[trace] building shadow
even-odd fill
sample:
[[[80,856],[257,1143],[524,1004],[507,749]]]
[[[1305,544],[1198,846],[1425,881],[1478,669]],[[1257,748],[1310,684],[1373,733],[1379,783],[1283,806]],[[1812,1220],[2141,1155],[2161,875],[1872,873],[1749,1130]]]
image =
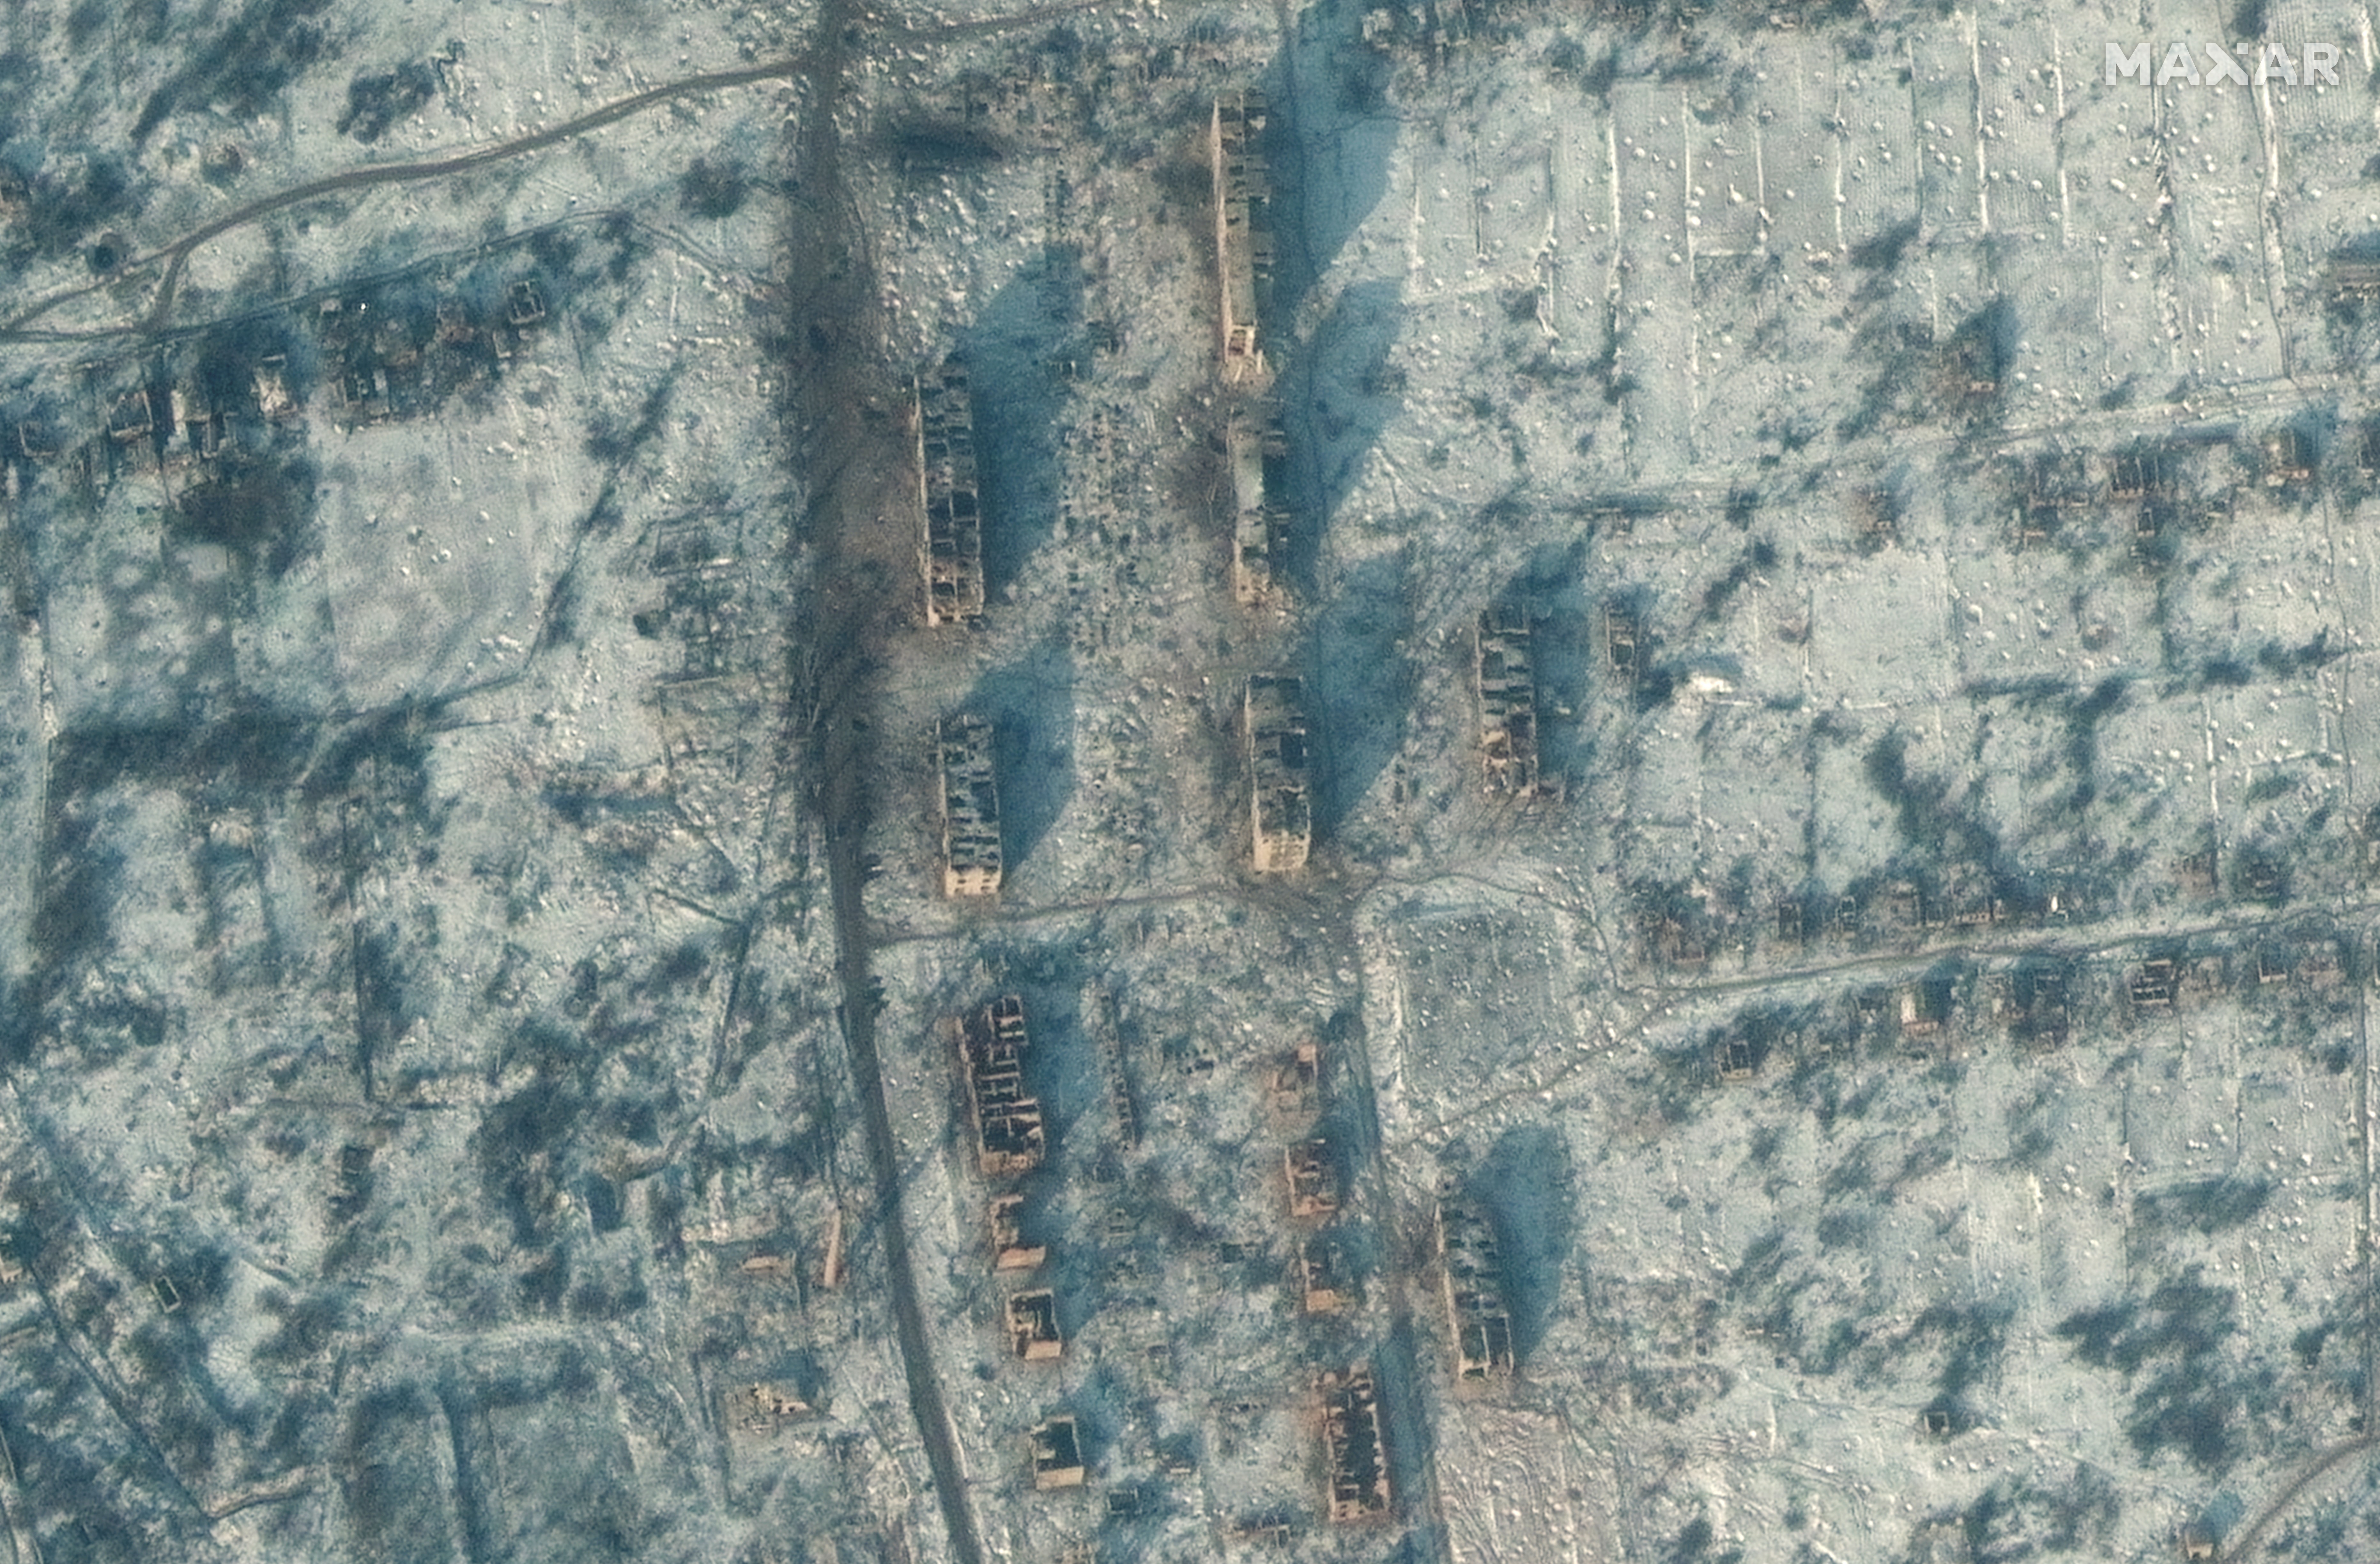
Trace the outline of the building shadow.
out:
[[[1390,64],[1362,41],[1363,6],[1326,3],[1297,13],[1295,35],[1277,54],[1261,84],[1267,95],[1269,120],[1264,145],[1269,166],[1276,241],[1273,296],[1276,310],[1303,297],[1334,261],[1354,232],[1388,193],[1390,160],[1398,136],[1398,121],[1385,100]]]
[[[1389,63],[1362,41],[1363,8],[1347,4],[1305,8],[1264,77],[1269,119],[1261,145],[1271,182],[1269,215],[1275,259],[1263,306],[1265,352],[1277,377],[1274,391],[1287,439],[1294,514],[1285,564],[1293,585],[1309,595],[1316,590],[1321,538],[1384,427],[1402,405],[1390,355],[1402,332],[1401,280],[1355,281],[1332,301],[1325,317],[1303,332],[1295,328],[1316,289],[1363,223],[1385,199],[1401,126],[1385,103]]]
[[[1315,820],[1318,835],[1331,836],[1350,816],[1400,749],[1414,690],[1415,668],[1404,646],[1415,624],[1407,568],[1408,548],[1402,545],[1351,565],[1315,612],[1307,659],[1308,730],[1318,738],[1311,762],[1315,769]]]
[[[987,597],[992,599],[1019,578],[1031,556],[1049,541],[1061,508],[1062,432],[1067,426],[1065,365],[1087,361],[1091,348],[1083,334],[1083,272],[1079,254],[1070,246],[1050,246],[1032,271],[1019,273],[995,293],[962,339],[955,355],[968,369],[980,491],[985,514],[983,557]]]
[[[1006,870],[1010,875],[1032,855],[1072,798],[1075,784],[1075,666],[1072,651],[1062,643],[1047,643],[1028,649],[1016,660],[983,674],[969,692],[961,710],[990,721],[994,726],[994,763],[1000,795],[1002,844]]]
[[[1402,379],[1390,358],[1403,328],[1401,283],[1380,279],[1356,283],[1339,295],[1327,317],[1303,343],[1293,346],[1276,392],[1289,452],[1290,500],[1297,519],[1292,525],[1285,559],[1290,580],[1309,598],[1318,594],[1322,540],[1386,426],[1402,410]]]

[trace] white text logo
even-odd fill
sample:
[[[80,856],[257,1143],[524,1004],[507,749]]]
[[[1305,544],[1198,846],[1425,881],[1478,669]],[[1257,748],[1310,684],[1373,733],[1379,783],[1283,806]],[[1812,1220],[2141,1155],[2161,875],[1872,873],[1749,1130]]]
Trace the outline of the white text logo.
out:
[[[2105,46],[2105,83],[2112,86],[2121,79],[2162,87],[2180,82],[2192,87],[2277,83],[2289,86],[2339,85],[2338,67],[2343,51],[2335,45],[2306,43],[2296,60],[2280,44],[2240,45],[2235,50],[2211,43],[2202,44],[2195,55],[2188,44],[2177,42],[2168,47],[2152,78],[2151,44],[2143,41],[2127,53],[2111,42]]]

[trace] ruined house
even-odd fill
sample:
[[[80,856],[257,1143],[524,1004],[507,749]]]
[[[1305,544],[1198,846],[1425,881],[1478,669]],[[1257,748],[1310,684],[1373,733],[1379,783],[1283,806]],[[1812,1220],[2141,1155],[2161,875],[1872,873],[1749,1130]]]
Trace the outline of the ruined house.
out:
[[[2119,500],[2136,500],[2168,494],[2173,487],[2168,460],[2162,451],[2150,446],[2112,457],[2109,461],[2109,497]]]
[[[2332,297],[2339,298],[2380,297],[2380,260],[2368,257],[2340,255],[2333,258],[2327,268],[2326,280]]]
[[[506,306],[506,322],[516,330],[527,328],[545,320],[547,309],[541,293],[533,280],[524,279],[514,282],[508,293]]]
[[[1070,1415],[1053,1416],[1035,1427],[1028,1436],[1030,1462],[1036,1488],[1042,1491],[1082,1485],[1087,1478],[1076,1420]]]
[[[742,1432],[765,1435],[774,1433],[785,1423],[815,1415],[815,1408],[796,1393],[772,1384],[756,1383],[747,1387],[741,1398],[744,1411],[736,1425]]]
[[[2015,1032],[2026,1041],[2044,1046],[2055,1046],[2065,1042],[2071,1024],[2070,974],[2064,966],[2020,968],[2011,984]]]
[[[1491,795],[1526,800],[1539,792],[1539,766],[1531,630],[1524,613],[1492,607],[1480,614],[1475,632],[1475,668],[1486,788]]]
[[[1358,1364],[1342,1373],[1323,1374],[1318,1385],[1323,1401],[1323,1442],[1330,1486],[1329,1517],[1334,1522],[1353,1522],[1387,1516],[1392,1500],[1383,1447],[1378,1389],[1367,1365]]]
[[[187,438],[188,458],[203,462],[217,459],[224,450],[228,432],[228,418],[222,406],[196,386],[177,386],[171,393],[174,422]]]
[[[961,1054],[977,1134],[978,1170],[988,1179],[1026,1173],[1040,1164],[1046,1148],[1041,1104],[1024,1090],[1022,1061],[1027,1041],[1022,999],[1007,995],[964,1018],[958,1024]]]
[[[990,896],[1000,891],[1002,870],[999,797],[994,771],[993,730],[988,721],[969,715],[947,719],[938,725],[937,746],[941,781],[942,877],[943,894],[950,897]]]
[[[260,360],[252,372],[253,388],[260,413],[267,419],[281,423],[298,418],[304,411],[288,386],[286,356],[275,354]]]
[[[1047,1246],[1025,1243],[1022,1226],[1023,1194],[1012,1193],[996,1195],[990,1204],[989,1221],[995,1272],[1029,1272],[1038,1268],[1047,1259]]]
[[[1229,382],[1262,376],[1265,366],[1257,337],[1260,293],[1269,280],[1272,256],[1268,217],[1269,192],[1263,159],[1255,143],[1265,127],[1266,103],[1260,91],[1220,93],[1215,102],[1210,129],[1210,158],[1216,228],[1216,247],[1221,306],[1220,342],[1222,374]]]
[[[108,435],[119,444],[129,445],[149,436],[154,425],[150,395],[145,388],[136,387],[122,394],[113,403],[107,419]]]
[[[1484,1213],[1473,1203],[1452,1196],[1441,1202],[1437,1218],[1443,1288],[1458,1380],[1475,1383],[1510,1376],[1515,1364],[1512,1321],[1505,1292],[1502,1262],[1494,1232]]]
[[[1052,1362],[1062,1356],[1063,1343],[1059,1328],[1053,1292],[1045,1289],[1011,1295],[1006,1305],[1007,1330],[1012,1352],[1016,1358],[1029,1362]]]
[[[1342,1274],[1339,1259],[1328,1244],[1318,1240],[1308,1240],[1300,1243],[1295,1264],[1302,1311],[1310,1315],[1334,1313],[1350,1302],[1350,1291]]]
[[[1254,675],[1248,682],[1244,707],[1251,783],[1254,867],[1262,873],[1293,870],[1305,865],[1311,842],[1312,821],[1307,742],[1302,681],[1287,675]]]
[[[1273,1112],[1287,1121],[1310,1123],[1319,1109],[1318,1044],[1310,1039],[1300,1042],[1288,1057],[1279,1062],[1272,1073],[1268,1091],[1269,1104]]]
[[[950,364],[917,377],[913,385],[913,409],[917,440],[922,534],[920,560],[925,584],[928,624],[980,626],[984,609],[981,516],[973,432],[971,398],[964,368]]]
[[[2265,433],[2260,442],[2264,485],[2273,487],[2309,482],[2313,478],[2313,463],[2310,442],[2294,427],[2285,426]]]
[[[1629,607],[1614,604],[1605,607],[1602,622],[1604,647],[1607,664],[1612,673],[1623,678],[1633,678],[1637,671],[1640,625],[1636,615]]]
[[[1338,1181],[1327,1140],[1318,1138],[1289,1146],[1283,1153],[1292,1217],[1303,1218],[1324,1217],[1337,1209],[1339,1203]]]
[[[385,370],[377,364],[359,360],[344,370],[333,382],[339,397],[339,414],[346,427],[382,422],[392,416],[390,388]]]
[[[2084,511],[2094,500],[2081,457],[2056,454],[2027,464],[2022,473],[2017,507],[2017,540],[2020,547],[2041,543],[2058,533],[2068,514]]]
[[[1268,406],[1234,408],[1226,422],[1225,448],[1235,506],[1232,578],[1235,596],[1242,604],[1253,606],[1271,600],[1283,565],[1289,515],[1278,499],[1285,487],[1286,443],[1274,408]]]
[[[2170,1009],[2179,990],[2180,981],[2176,960],[2168,957],[2160,957],[2144,962],[2136,969],[2128,981],[2128,992],[2133,1006],[2143,1009]]]

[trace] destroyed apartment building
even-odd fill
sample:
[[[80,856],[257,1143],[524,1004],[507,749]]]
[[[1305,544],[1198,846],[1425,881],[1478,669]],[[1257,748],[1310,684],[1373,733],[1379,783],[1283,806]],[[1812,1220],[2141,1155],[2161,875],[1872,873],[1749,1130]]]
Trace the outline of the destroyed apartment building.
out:
[[[1299,869],[1306,863],[1311,842],[1312,818],[1307,738],[1302,681],[1293,676],[1258,674],[1248,679],[1245,703],[1245,732],[1250,775],[1254,867],[1262,873]]]
[[[964,368],[950,363],[917,378],[913,388],[922,522],[921,564],[925,584],[928,624],[980,626],[985,600],[982,556],[982,526],[969,387]]]
[[[994,769],[994,733],[989,721],[970,715],[947,719],[937,726],[937,748],[941,785],[943,893],[952,898],[990,896],[1001,889],[1002,869],[999,796]]]
[[[1531,631],[1526,614],[1512,610],[1492,608],[1479,615],[1475,637],[1475,667],[1486,787],[1491,795],[1525,800],[1540,795],[1538,738]]]
[[[1512,1323],[1504,1289],[1501,1256],[1492,1228],[1482,1211],[1469,1201],[1450,1197],[1439,1204],[1438,1231],[1444,1290],[1458,1381],[1475,1383],[1508,1377],[1516,1366]]]
[[[1007,995],[962,1018],[957,1024],[961,1056],[977,1134],[978,1171],[989,1179],[1026,1173],[1041,1165],[1046,1145],[1041,1104],[1024,1091],[1023,1060],[1027,1041],[1022,999]]]
[[[1266,124],[1266,100],[1256,91],[1220,94],[1215,102],[1209,135],[1220,307],[1220,349],[1223,379],[1234,382],[1263,375],[1265,366],[1257,333],[1261,291],[1269,278],[1273,246],[1268,224],[1269,188],[1257,140]]]
[[[1319,1384],[1323,1403],[1323,1442],[1330,1485],[1329,1519],[1342,1523],[1382,1518],[1390,1511],[1391,1494],[1383,1445],[1378,1388],[1368,1367],[1359,1364],[1342,1374],[1324,1374]]]
[[[1234,408],[1226,425],[1226,455],[1236,509],[1232,572],[1234,594],[1243,605],[1254,606],[1271,600],[1282,571],[1287,541],[1288,512],[1276,497],[1284,491],[1286,447],[1275,407],[1265,406]]]

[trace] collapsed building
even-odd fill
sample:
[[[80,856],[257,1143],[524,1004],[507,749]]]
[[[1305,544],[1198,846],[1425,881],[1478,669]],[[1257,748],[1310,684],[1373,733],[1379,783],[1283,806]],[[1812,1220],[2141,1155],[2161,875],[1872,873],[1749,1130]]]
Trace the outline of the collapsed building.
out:
[[[1310,1124],[1319,1111],[1319,1050],[1318,1042],[1309,1039],[1300,1042],[1272,1072],[1268,1095],[1270,1110],[1285,1121]]]
[[[1001,888],[1003,868],[998,790],[994,770],[994,734],[990,722],[978,717],[959,716],[938,723],[937,746],[941,781],[943,892],[948,897],[990,896]]]
[[[2170,493],[2174,486],[2171,458],[2161,449],[2155,446],[2143,446],[2108,458],[2108,491],[2111,498],[2120,501],[2157,498]]]
[[[1602,622],[1606,663],[1614,674],[1624,679],[1633,679],[1637,671],[1640,625],[1637,615],[1627,606],[1615,603],[1605,607]]]
[[[1028,1437],[1030,1461],[1037,1490],[1044,1491],[1082,1485],[1087,1478],[1076,1420],[1068,1414],[1050,1417],[1032,1429]]]
[[[2077,454],[2060,453],[2035,459],[2024,467],[2017,507],[2017,543],[2023,548],[2047,541],[2062,530],[2069,517],[2085,512],[2096,500],[2082,458]],[[2111,476],[2111,491],[2119,478]]]
[[[106,424],[109,437],[118,444],[129,446],[150,435],[154,426],[151,398],[146,388],[137,386],[123,393],[115,398],[107,416]]]
[[[2380,258],[2342,253],[2333,257],[2327,268],[2326,282],[2331,295],[2338,298],[2380,297]]]
[[[1046,1146],[1042,1109],[1038,1099],[1026,1094],[1021,1068],[1027,1039],[1022,999],[1007,995],[960,1020],[957,1026],[961,1055],[977,1135],[978,1170],[989,1179],[1028,1172],[1041,1164]]]
[[[2284,426],[2265,434],[2259,442],[2263,466],[2263,482],[2267,488],[2309,482],[2313,479],[2314,464],[2310,442],[2295,427]]]
[[[1342,1273],[1342,1269],[1339,1255],[1327,1243],[1317,1239],[1301,1243],[1296,1256],[1296,1277],[1302,1311],[1309,1315],[1332,1314],[1352,1302],[1350,1288]]]
[[[1251,780],[1254,867],[1262,873],[1293,870],[1305,865],[1311,843],[1312,813],[1306,727],[1301,679],[1290,675],[1258,675],[1249,678],[1245,701],[1245,735]]]
[[[1048,1362],[1059,1360],[1063,1351],[1053,1292],[1045,1289],[1014,1294],[1007,1301],[1006,1311],[1008,1334],[1013,1353],[1018,1359],[1028,1362]]]
[[[2020,968],[2013,980],[2011,996],[2016,1032],[2024,1039],[2046,1047],[2064,1043],[2071,1024],[2070,975],[2063,966]]]
[[[1327,1216],[1339,1206],[1338,1181],[1327,1139],[1318,1138],[1292,1146],[1284,1150],[1284,1167],[1292,1216],[1302,1219]]]
[[[1286,443],[1274,407],[1235,407],[1226,423],[1226,454],[1235,504],[1232,580],[1235,596],[1242,604],[1253,606],[1271,600],[1283,569],[1289,515],[1278,498],[1285,485]]]
[[[174,422],[187,435],[188,459],[204,462],[216,460],[225,451],[230,430],[228,413],[221,402],[198,386],[176,386],[171,394]]]
[[[1098,1048],[1103,1078],[1119,1140],[1127,1150],[1140,1144],[1140,1126],[1123,1056],[1123,1041],[1115,1017],[1113,995],[1094,984],[1083,990],[1080,1014],[1083,1029]]]
[[[1444,1293],[1459,1382],[1480,1382],[1510,1376],[1515,1364],[1512,1321],[1505,1291],[1500,1253],[1491,1226],[1477,1206],[1451,1195],[1441,1201],[1437,1220]]]
[[[2169,957],[2160,957],[2142,963],[2128,981],[2128,993],[2134,1006],[2143,1009],[2170,1009],[2179,991],[2180,980],[2176,961]]]
[[[1266,101],[1261,91],[1245,91],[1217,96],[1210,128],[1210,153],[1220,286],[1221,370],[1227,382],[1262,376],[1266,368],[1257,337],[1260,291],[1269,281],[1273,251],[1268,224],[1269,191],[1263,159],[1254,144],[1266,124]]]
[[[1531,630],[1525,614],[1507,609],[1491,608],[1480,615],[1475,631],[1475,666],[1486,786],[1489,794],[1527,800],[1540,794],[1539,761]]]
[[[981,515],[968,382],[963,367],[948,364],[917,377],[912,384],[922,521],[921,564],[925,584],[928,624],[980,626],[984,609]]]
[[[260,413],[264,418],[275,422],[285,422],[298,418],[304,410],[289,385],[286,355],[275,354],[261,358],[251,370],[252,389]]]
[[[1325,1373],[1318,1383],[1323,1401],[1323,1437],[1330,1487],[1329,1516],[1333,1522],[1352,1522],[1386,1516],[1391,1506],[1390,1484],[1384,1456],[1378,1390],[1368,1366],[1358,1364],[1342,1374]]]
[[[1047,1260],[1047,1245],[1026,1243],[1023,1228],[1024,1195],[1010,1192],[992,1197],[989,1216],[994,1271],[1001,1272],[1030,1272],[1037,1269]]]

